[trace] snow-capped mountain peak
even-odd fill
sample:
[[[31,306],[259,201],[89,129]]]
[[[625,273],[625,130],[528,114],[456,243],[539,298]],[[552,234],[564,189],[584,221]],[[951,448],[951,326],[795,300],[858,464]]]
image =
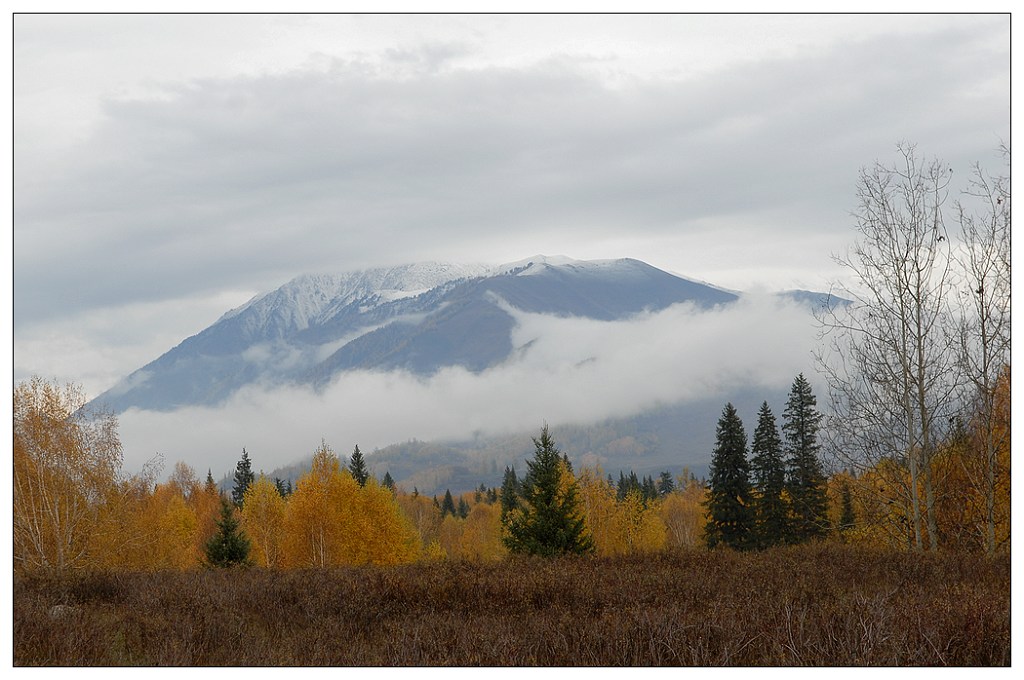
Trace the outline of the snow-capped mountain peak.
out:
[[[362,301],[365,306],[372,306],[417,295],[454,280],[485,275],[493,268],[482,264],[463,264],[432,262],[424,262],[398,266],[375,268],[339,274],[302,274],[275,290],[255,297],[245,304],[223,315],[220,321],[242,316],[246,316],[245,325],[251,329],[276,326],[283,331],[299,331],[329,319],[341,309],[357,301]]]
[[[302,384],[319,388],[349,370],[400,370],[427,376],[452,365],[476,372],[498,365],[513,355],[512,332],[516,322],[508,307],[529,313],[614,321],[686,301],[703,310],[735,301],[737,296],[677,277],[634,259],[581,261],[562,256],[539,256],[497,266],[427,262],[337,274],[305,274],[225,314],[220,320],[132,374],[98,400],[118,412],[131,407],[164,410],[182,406],[219,404],[247,384]]]

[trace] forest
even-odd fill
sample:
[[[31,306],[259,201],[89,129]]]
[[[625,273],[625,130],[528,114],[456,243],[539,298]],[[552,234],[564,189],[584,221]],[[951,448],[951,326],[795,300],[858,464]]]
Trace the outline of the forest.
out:
[[[953,251],[942,219],[950,173],[944,163],[921,161],[913,147],[901,147],[903,164],[863,169],[859,186],[858,241],[840,261],[859,285],[839,291],[854,302],[821,311],[822,345],[817,368],[828,388],[821,407],[804,374],[795,377],[779,423],[766,401],[747,428],[730,402],[722,407],[708,479],[664,473],[656,479],[575,466],[544,425],[525,471],[506,468],[502,486],[435,498],[370,475],[358,445],[345,457],[322,441],[308,470],[293,483],[257,475],[244,448],[229,495],[180,461],[163,481],[157,468],[125,475],[115,416],[88,410],[81,388],[35,377],[14,386],[13,519],[16,664],[369,664],[1007,665],[1009,661],[1010,443],[1010,203],[1007,180],[975,172],[967,195],[954,203],[960,249]],[[337,637],[312,646],[301,636],[320,625]],[[244,636],[279,649],[246,650]]]

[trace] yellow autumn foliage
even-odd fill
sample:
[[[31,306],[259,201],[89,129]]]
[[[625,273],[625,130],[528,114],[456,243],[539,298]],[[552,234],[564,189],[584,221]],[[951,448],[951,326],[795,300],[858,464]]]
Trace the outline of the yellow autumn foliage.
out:
[[[255,565],[270,568],[280,567],[281,563],[281,545],[287,504],[278,491],[276,485],[261,473],[257,479],[245,490],[241,513],[242,528],[250,541],[251,548],[249,557]]]
[[[391,491],[371,480],[362,488],[341,465],[336,455],[325,443],[315,452],[311,471],[297,481],[295,490],[288,500],[284,521],[284,539],[282,543],[282,565],[288,567],[317,567],[359,564],[396,564],[414,561],[421,551],[420,538],[412,524],[403,516]]]

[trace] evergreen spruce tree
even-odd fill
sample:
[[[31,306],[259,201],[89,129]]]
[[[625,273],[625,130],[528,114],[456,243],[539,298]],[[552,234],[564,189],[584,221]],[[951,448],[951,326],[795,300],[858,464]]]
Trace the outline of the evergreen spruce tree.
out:
[[[786,468],[782,450],[782,443],[775,418],[767,402],[763,402],[758,415],[758,422],[751,445],[751,473],[754,490],[754,509],[756,520],[757,547],[767,547],[789,542],[788,514],[789,510],[784,494],[786,487]]]
[[[275,477],[274,481],[275,487],[277,491],[282,498],[286,498],[291,494],[290,485],[290,480],[286,481],[279,478]]]
[[[391,476],[389,471],[386,471],[383,479],[382,480],[382,485],[390,490],[394,493],[395,491],[395,482]]]
[[[675,482],[670,472],[666,471],[660,472],[660,474],[657,484],[657,492],[659,496],[665,496],[671,493],[675,490]]]
[[[519,497],[521,489],[519,480],[517,476],[513,464],[510,468],[508,465],[505,469],[500,495],[501,507],[501,516],[503,523],[507,514],[513,510],[520,507]]]
[[[251,467],[251,462],[246,451],[243,447],[241,458],[236,465],[236,470],[234,476],[234,486],[232,492],[232,499],[235,505],[240,508],[242,507],[245,492],[255,480],[255,477]]]
[[[229,568],[237,566],[246,566],[250,564],[248,557],[251,543],[239,527],[239,521],[235,518],[233,505],[225,499],[221,499],[221,515],[217,522],[217,531],[207,542],[204,547],[204,551],[207,565],[219,568]]]
[[[705,530],[707,545],[711,548],[722,545],[737,549],[747,549],[752,546],[754,530],[754,518],[749,477],[749,464],[746,457],[747,452],[746,435],[741,421],[732,403],[727,403],[718,422],[716,443],[710,468],[710,487],[706,505],[709,517]]]
[[[208,472],[205,484],[205,490],[208,494],[213,495],[220,495],[220,491],[212,475],[212,470],[208,468]]]
[[[658,495],[657,487],[652,476],[648,475],[644,477],[641,488],[643,501],[645,506],[651,501],[657,499]]]
[[[349,471],[354,479],[361,487],[365,486],[369,478],[369,474],[365,462],[364,458],[358,446],[356,444],[348,466]]]
[[[782,428],[785,435],[785,451],[787,458],[787,485],[791,499],[792,525],[791,535],[796,543],[825,536],[828,529],[827,506],[827,482],[819,456],[818,432],[822,416],[816,409],[816,399],[807,380],[800,373],[794,381],[783,417],[784,421]]]
[[[467,518],[470,511],[470,507],[464,498],[460,498],[457,508],[457,516],[463,519]]]
[[[591,536],[587,533],[576,483],[559,452],[545,424],[539,439],[534,438],[535,452],[534,458],[527,462],[528,470],[522,483],[521,506],[518,510],[508,513],[503,520],[505,545],[511,552],[551,556],[566,554],[580,554],[592,552],[594,548]]]
[[[442,517],[450,514],[452,515],[456,515],[456,507],[450,490],[447,489],[443,500],[440,506]]]
[[[632,491],[638,492],[642,498],[646,498],[643,486],[635,472],[631,470],[630,476],[626,477],[620,470],[620,476],[618,484],[616,488],[616,496],[617,500],[622,501]]]

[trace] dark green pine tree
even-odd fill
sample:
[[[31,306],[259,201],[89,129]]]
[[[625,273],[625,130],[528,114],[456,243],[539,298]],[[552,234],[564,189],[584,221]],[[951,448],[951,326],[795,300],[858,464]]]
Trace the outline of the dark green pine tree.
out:
[[[456,515],[457,511],[451,492],[447,489],[443,500],[440,506],[442,517],[450,514],[452,515]]]
[[[548,556],[591,553],[594,549],[593,541],[586,529],[575,480],[569,475],[563,480],[564,462],[545,424],[539,439],[534,438],[535,452],[534,458],[527,462],[528,470],[522,484],[520,511],[507,514],[503,520],[505,545],[511,552]]]
[[[464,498],[460,498],[457,508],[457,516],[463,519],[467,518],[470,511],[470,507]]]
[[[233,505],[225,499],[221,499],[221,515],[217,522],[218,531],[206,542],[204,550],[207,565],[211,567],[226,568],[249,565],[250,542],[243,532],[239,527],[239,521],[235,518]]]
[[[243,448],[241,457],[236,466],[236,470],[234,476],[234,486],[232,492],[232,500],[237,507],[242,508],[244,497],[245,492],[255,480],[254,473],[252,472],[251,463],[246,450]]]
[[[641,488],[642,496],[645,507],[647,503],[658,498],[658,493],[656,484],[652,476],[648,475],[644,477]]]
[[[710,487],[706,505],[709,516],[705,529],[706,544],[711,548],[722,545],[737,549],[748,549],[753,545],[755,519],[752,504],[746,437],[742,422],[732,404],[727,402],[717,426],[717,438],[710,469]]]
[[[816,410],[816,399],[807,380],[800,373],[794,381],[783,417],[783,427],[788,478],[787,485],[791,500],[791,534],[793,542],[802,542],[826,536],[829,524],[827,516],[827,482],[819,455],[818,433],[822,415]]]
[[[275,487],[277,491],[282,498],[287,498],[291,493],[290,480],[286,481],[279,478],[275,477],[274,481]]]
[[[394,493],[395,491],[395,482],[391,476],[389,471],[386,471],[383,479],[382,480],[382,485],[390,490]]]
[[[205,484],[205,491],[212,495],[220,495],[220,491],[212,475],[212,470],[208,468],[208,473]]]
[[[754,505],[756,533],[756,546],[762,548],[789,542],[788,504],[784,494],[786,487],[786,468],[782,450],[782,443],[775,418],[767,402],[763,402],[758,414],[758,422],[751,445],[751,474],[754,491]]]
[[[365,462],[364,458],[357,444],[352,454],[351,459],[348,465],[348,469],[354,479],[361,487],[365,486],[369,478],[369,474]]]
[[[620,470],[620,476],[618,484],[616,488],[616,496],[617,500],[622,501],[631,491],[635,491],[644,497],[644,489],[638,477],[632,469],[630,474],[627,478]]]
[[[657,482],[657,492],[659,496],[663,497],[671,493],[675,490],[675,482],[671,473],[667,471],[661,472]]]
[[[500,493],[501,513],[501,518],[504,523],[506,515],[513,510],[520,507],[519,497],[521,492],[520,483],[513,466],[506,466]]]

